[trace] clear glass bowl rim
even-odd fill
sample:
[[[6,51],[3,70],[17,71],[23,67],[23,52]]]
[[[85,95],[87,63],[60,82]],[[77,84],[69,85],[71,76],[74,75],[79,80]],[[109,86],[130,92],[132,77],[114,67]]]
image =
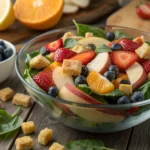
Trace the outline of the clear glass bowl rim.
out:
[[[142,106],[150,104],[150,99],[145,100],[140,102],[131,103],[127,104],[87,104],[72,102],[62,99],[53,97],[46,94],[38,90],[32,86],[25,80],[24,79],[21,74],[19,68],[19,59],[21,55],[25,48],[36,40],[44,36],[51,34],[53,34],[65,29],[69,31],[70,28],[74,28],[75,27],[74,25],[72,26],[63,27],[61,28],[52,30],[44,33],[40,35],[35,37],[29,41],[22,47],[17,56],[16,61],[15,67],[16,69],[17,74],[21,81],[30,89],[39,94],[48,98],[49,98],[55,102],[77,106],[89,108],[102,108],[123,109],[135,107]],[[93,25],[91,26],[103,28],[108,27],[113,28],[125,29],[146,34],[149,36],[150,36],[150,33],[143,31],[131,28],[119,26],[109,25],[100,25],[96,24],[98,25]]]

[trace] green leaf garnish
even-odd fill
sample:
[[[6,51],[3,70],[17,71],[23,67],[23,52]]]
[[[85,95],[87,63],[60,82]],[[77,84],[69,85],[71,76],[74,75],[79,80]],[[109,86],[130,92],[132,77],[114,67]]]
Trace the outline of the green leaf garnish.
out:
[[[87,32],[93,33],[94,36],[99,37],[105,38],[105,36],[106,32],[100,28],[87,25],[83,24],[81,24],[77,23],[74,19],[73,21],[77,28],[77,32],[78,36],[83,36],[84,37]]]
[[[97,50],[94,50],[98,53],[108,52],[112,52],[112,51],[109,47],[104,44],[99,47],[95,49]]]
[[[128,38],[132,38],[124,32],[119,30],[117,30],[113,33],[115,34],[115,39]]]
[[[66,144],[67,149],[70,150],[113,150],[115,149],[105,147],[104,143],[100,140],[95,140],[90,139],[86,140],[82,140],[70,141]]]
[[[67,38],[64,43],[64,47],[67,48],[71,48],[75,46],[76,44],[77,46],[77,41],[71,38]]]

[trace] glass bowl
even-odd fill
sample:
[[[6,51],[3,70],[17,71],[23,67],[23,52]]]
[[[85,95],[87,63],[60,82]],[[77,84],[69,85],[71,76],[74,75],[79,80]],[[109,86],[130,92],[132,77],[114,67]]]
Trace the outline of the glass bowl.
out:
[[[36,84],[31,80],[29,78],[28,82],[24,80],[23,75],[25,68],[25,64],[26,54],[34,51],[40,48],[47,43],[54,41],[63,36],[63,34],[69,31],[76,33],[76,28],[73,26],[70,27],[62,28],[45,33],[33,39],[26,44],[20,51],[16,60],[16,70],[18,75],[24,86],[33,99],[46,111],[49,115],[65,125],[72,128],[83,131],[95,133],[103,133],[120,131],[125,129],[130,128],[141,123],[150,118],[150,99],[139,102],[127,104],[118,105],[114,105],[102,104],[104,105],[96,104],[84,104],[72,102],[52,97],[42,92],[34,86]],[[133,29],[115,26],[102,26],[98,25],[97,27],[101,27],[107,31],[111,31],[120,30],[125,32],[132,37],[137,37],[143,35],[147,41],[150,40],[150,34],[148,33]]]

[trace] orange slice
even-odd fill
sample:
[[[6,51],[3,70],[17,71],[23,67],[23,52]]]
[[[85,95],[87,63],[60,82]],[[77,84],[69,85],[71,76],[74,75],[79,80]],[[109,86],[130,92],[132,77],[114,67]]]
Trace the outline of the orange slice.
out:
[[[40,29],[38,30],[48,29],[56,25],[60,19],[62,15],[63,5],[63,0],[16,0],[16,2],[14,6],[15,14],[16,18],[22,23],[27,26],[34,29]]]
[[[61,68],[62,64],[63,63],[58,62],[54,62],[52,63],[43,70],[46,71],[48,70],[51,71],[55,69],[56,67],[60,66]]]
[[[104,94],[112,92],[114,89],[114,85],[108,80],[100,74],[99,73],[95,71],[91,71],[88,76],[87,78],[87,82],[89,86],[92,90],[93,91],[100,94]]]

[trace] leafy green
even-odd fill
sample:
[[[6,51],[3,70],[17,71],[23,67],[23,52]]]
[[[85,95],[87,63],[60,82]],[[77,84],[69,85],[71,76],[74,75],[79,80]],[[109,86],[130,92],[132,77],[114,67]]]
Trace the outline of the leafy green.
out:
[[[104,104],[109,104],[107,100],[105,100],[107,99],[103,97],[105,96],[101,96],[94,93],[93,92],[90,96],[95,99],[103,103]]]
[[[100,28],[96,27],[88,26],[90,25],[81,24],[77,23],[74,19],[73,21],[77,28],[77,32],[78,36],[83,36],[84,37],[87,31],[88,32],[94,33],[93,34],[94,36],[99,37],[105,38],[105,34],[106,32]]]
[[[121,30],[117,30],[113,33],[115,34],[115,39],[128,38],[132,38],[124,32],[120,31]]]
[[[87,140],[83,140],[69,141],[66,145],[67,149],[70,150],[113,150],[115,149],[105,147],[104,143],[100,140],[93,140],[89,139]]]
[[[148,81],[137,90],[141,91],[144,95],[145,100],[146,99],[150,99],[150,81]]]
[[[22,122],[23,122],[23,119],[19,116],[18,115],[20,111],[20,107],[12,116],[9,114],[4,110],[0,110],[0,135],[7,134],[11,132],[12,132],[20,127]]]
[[[150,45],[150,41],[146,41],[147,44]]]
[[[143,106],[139,107],[139,108],[134,114],[134,115],[138,115],[150,109],[150,105],[145,105],[147,106]]]
[[[85,93],[89,95],[93,93],[92,92],[90,88],[90,87],[85,84],[80,84],[78,85],[77,86],[78,90],[79,89]]]
[[[112,52],[112,51],[109,47],[104,44],[100,46],[101,47],[96,48],[96,52],[99,53],[108,52]]]
[[[67,38],[64,43],[64,47],[67,48],[71,48],[75,46],[76,44],[77,46],[77,41],[71,38]]]

